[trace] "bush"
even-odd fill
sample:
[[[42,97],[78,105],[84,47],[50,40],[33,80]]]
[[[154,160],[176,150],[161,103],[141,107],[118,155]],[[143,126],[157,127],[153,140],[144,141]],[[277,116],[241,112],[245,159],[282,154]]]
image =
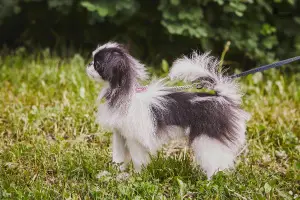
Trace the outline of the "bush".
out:
[[[232,42],[227,58],[241,63],[245,66],[253,61],[268,63],[280,58],[281,59],[300,54],[300,25],[300,5],[294,0],[241,0],[157,0],[153,1],[133,0],[101,0],[97,1],[57,0],[3,0],[0,4],[0,11],[1,43],[13,47],[23,45],[27,47],[48,46],[58,50],[61,46],[88,49],[95,47],[98,42],[105,42],[109,40],[116,40],[127,44],[134,54],[146,62],[160,62],[164,57],[169,61],[183,53],[189,53],[191,49],[212,50],[215,54],[220,55],[224,44],[228,41]]]

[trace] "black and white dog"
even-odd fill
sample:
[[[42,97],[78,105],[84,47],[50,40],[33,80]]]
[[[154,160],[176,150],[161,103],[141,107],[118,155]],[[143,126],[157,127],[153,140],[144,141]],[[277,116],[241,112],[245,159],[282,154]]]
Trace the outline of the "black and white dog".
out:
[[[193,82],[199,81],[204,87],[215,91],[215,94],[205,93],[193,93],[178,91],[166,87],[164,79],[152,82],[147,88],[140,88],[139,81],[147,79],[147,73],[144,65],[134,58],[119,44],[110,42],[97,48],[93,53],[93,60],[86,68],[88,76],[97,81],[104,81],[106,85],[99,95],[100,99],[105,98],[105,103],[100,104],[97,115],[97,122],[103,127],[113,130],[113,162],[122,163],[121,169],[125,169],[128,162],[132,160],[136,171],[140,171],[142,167],[147,165],[150,160],[150,154],[154,155],[167,141],[179,137],[188,137],[190,145],[194,153],[197,162],[210,178],[215,172],[233,167],[235,158],[245,143],[246,122],[249,117],[247,113],[241,109],[240,105],[242,96],[236,83],[231,79],[218,72],[218,61],[207,54],[201,54],[193,53],[191,57],[183,57],[175,61],[169,75],[171,79]]]

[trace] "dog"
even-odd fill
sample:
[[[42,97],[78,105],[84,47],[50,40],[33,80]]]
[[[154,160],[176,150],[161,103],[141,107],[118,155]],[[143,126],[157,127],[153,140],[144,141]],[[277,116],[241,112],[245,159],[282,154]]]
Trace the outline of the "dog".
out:
[[[238,153],[245,144],[246,123],[249,118],[249,114],[241,108],[241,101],[242,95],[236,82],[218,70],[219,61],[207,53],[202,54],[195,52],[189,57],[184,56],[175,60],[169,74],[169,79],[194,83],[199,82],[205,88],[214,91],[214,93],[204,92],[191,92],[177,91],[165,85],[169,82],[165,78],[153,81],[146,87],[141,87],[140,82],[148,79],[148,74],[143,64],[129,54],[128,50],[123,45],[113,42],[109,42],[93,50],[93,60],[86,68],[87,75],[95,81],[104,82],[105,85],[99,95],[99,99],[105,99],[105,102],[100,104],[96,116],[96,120],[102,127],[112,131],[112,160],[120,165],[121,170],[126,169],[128,163],[132,160],[135,171],[140,172],[150,161],[150,155],[155,155],[162,145],[173,139],[184,137],[188,138],[189,144],[195,155],[195,159],[209,179],[218,171],[233,168]]]

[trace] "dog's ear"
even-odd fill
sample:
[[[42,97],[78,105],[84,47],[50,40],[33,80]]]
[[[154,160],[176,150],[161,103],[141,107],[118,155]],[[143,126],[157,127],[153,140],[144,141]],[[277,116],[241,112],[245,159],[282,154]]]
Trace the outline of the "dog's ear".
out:
[[[111,60],[109,63],[110,66],[107,67],[107,71],[109,79],[110,84],[113,89],[120,87],[125,87],[129,81],[130,77],[129,76],[129,72],[130,68],[128,59],[123,55],[117,52],[114,52]]]

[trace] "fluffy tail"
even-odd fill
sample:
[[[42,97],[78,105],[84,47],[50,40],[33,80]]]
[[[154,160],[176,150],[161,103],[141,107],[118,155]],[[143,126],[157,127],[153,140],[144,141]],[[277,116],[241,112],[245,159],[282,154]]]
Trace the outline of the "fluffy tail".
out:
[[[209,89],[215,90],[218,96],[224,97],[237,104],[240,104],[242,95],[239,89],[238,85],[234,80],[227,76],[224,76],[223,73],[218,70],[219,62],[217,59],[209,55],[209,53],[199,54],[195,52],[189,58],[185,56],[176,60],[173,65],[169,74],[170,79],[177,79],[182,80],[186,82],[191,82],[200,81],[201,85]]]

